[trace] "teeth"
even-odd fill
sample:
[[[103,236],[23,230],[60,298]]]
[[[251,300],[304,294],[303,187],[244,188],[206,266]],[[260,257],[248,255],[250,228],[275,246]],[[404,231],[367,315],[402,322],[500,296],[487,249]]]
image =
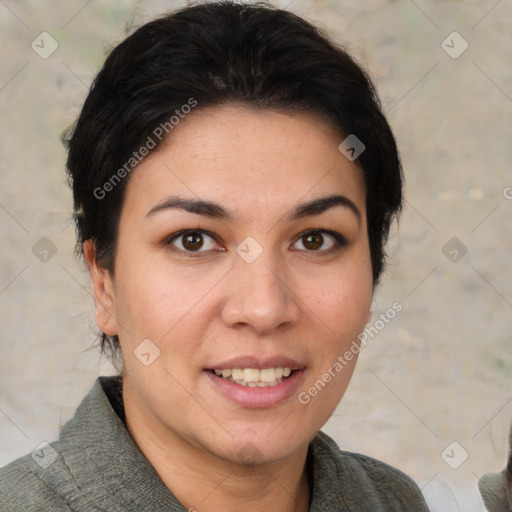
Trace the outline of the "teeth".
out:
[[[216,369],[214,371],[216,375],[241,385],[249,387],[263,387],[274,386],[282,382],[282,379],[290,376],[292,372],[291,368],[275,367],[277,368],[266,368],[261,370],[253,368],[242,368],[224,369],[220,370]]]
[[[243,378],[242,370],[240,369],[232,369],[231,372],[231,377],[235,380],[242,380]]]
[[[255,383],[259,381],[260,380],[259,375],[260,375],[260,371],[258,369],[254,369],[250,368],[252,369],[244,369],[243,372],[243,380],[250,383]]]
[[[259,375],[259,381],[263,383],[267,383],[272,382],[276,380],[276,370],[273,368],[267,368],[269,369],[264,369],[260,370]]]

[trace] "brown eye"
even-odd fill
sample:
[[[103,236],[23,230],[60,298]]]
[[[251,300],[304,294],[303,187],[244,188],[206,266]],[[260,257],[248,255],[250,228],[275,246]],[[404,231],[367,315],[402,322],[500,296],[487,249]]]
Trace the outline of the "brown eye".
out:
[[[183,246],[186,250],[193,251],[199,250],[203,245],[204,242],[202,234],[198,233],[190,233],[183,236]]]
[[[196,231],[185,231],[173,236],[167,243],[172,245],[181,251],[191,253],[201,253],[216,249],[221,250],[212,235],[202,231],[194,230]]]
[[[329,230],[315,230],[306,232],[299,236],[294,245],[295,249],[311,252],[327,253],[328,252],[340,248],[346,244],[346,240],[340,233]]]
[[[318,232],[312,232],[303,236],[303,244],[306,249],[311,250],[318,250],[322,245],[324,240],[322,234]]]

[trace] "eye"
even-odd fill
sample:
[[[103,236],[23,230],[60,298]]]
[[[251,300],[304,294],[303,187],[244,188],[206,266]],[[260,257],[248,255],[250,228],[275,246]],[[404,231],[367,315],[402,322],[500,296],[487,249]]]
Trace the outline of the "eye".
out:
[[[179,250],[186,252],[204,252],[215,249],[218,245],[213,236],[202,230],[186,230],[173,235],[167,240],[167,244],[172,245]]]
[[[330,252],[346,245],[346,239],[339,233],[328,230],[311,230],[301,234],[294,245],[300,244],[303,247],[294,247],[299,250],[305,250],[309,252]]]

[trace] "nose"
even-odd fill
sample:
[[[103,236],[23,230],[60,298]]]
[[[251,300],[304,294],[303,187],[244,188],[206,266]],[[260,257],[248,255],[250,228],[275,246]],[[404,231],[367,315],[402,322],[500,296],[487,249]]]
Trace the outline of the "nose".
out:
[[[221,311],[221,317],[224,324],[229,327],[239,329],[243,328],[251,330],[257,334],[265,334],[286,326],[296,325],[300,317],[299,300],[293,289],[294,287],[282,265],[278,267],[276,259],[264,251],[255,261],[249,263],[237,255],[232,270],[229,274],[229,282],[226,295]]]

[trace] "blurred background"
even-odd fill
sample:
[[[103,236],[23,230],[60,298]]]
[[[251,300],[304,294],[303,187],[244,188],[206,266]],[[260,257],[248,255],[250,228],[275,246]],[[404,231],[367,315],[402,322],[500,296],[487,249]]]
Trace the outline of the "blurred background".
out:
[[[367,454],[400,468],[418,481],[433,511],[484,511],[475,483],[484,472],[502,470],[507,459],[509,426],[512,421],[512,159],[511,150],[512,128],[512,2],[492,0],[275,0],[273,4],[293,11],[324,29],[365,67],[376,84],[401,151],[406,179],[406,206],[398,229],[394,228],[388,244],[389,268],[375,296],[371,326],[397,300],[404,309],[371,339],[362,352],[353,380],[339,407],[324,429],[346,450]],[[73,122],[108,49],[125,38],[126,30],[187,3],[183,1],[90,0],[52,1],[0,0],[0,235],[3,249],[0,253],[0,466],[33,450],[40,442],[57,440],[60,425],[69,418],[98,375],[114,372],[95,346],[94,307],[87,273],[74,254],[74,226],[71,220],[72,202],[64,171],[65,153],[59,135]]]

